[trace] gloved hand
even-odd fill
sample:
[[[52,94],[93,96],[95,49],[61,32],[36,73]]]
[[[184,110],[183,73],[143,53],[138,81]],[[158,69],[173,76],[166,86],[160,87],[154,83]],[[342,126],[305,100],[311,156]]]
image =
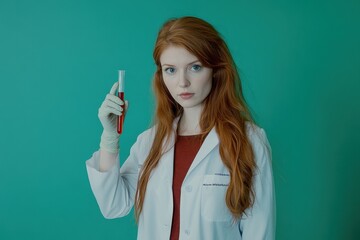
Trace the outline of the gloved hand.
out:
[[[128,106],[128,101],[123,102],[119,97],[115,95],[116,91],[118,87],[118,82],[115,82],[112,87],[109,94],[107,94],[105,99],[100,107],[98,111],[98,116],[103,127],[103,132],[101,136],[100,148],[112,153],[117,153],[119,149],[118,145],[120,134],[117,133],[117,119],[119,115],[125,114]],[[125,103],[125,109],[123,108]]]

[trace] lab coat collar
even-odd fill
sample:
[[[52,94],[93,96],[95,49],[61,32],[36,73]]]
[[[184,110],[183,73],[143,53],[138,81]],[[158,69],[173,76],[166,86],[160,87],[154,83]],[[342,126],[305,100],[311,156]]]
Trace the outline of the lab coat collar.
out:
[[[219,140],[215,127],[213,127],[206,137],[192,163],[185,177],[184,182],[186,178],[207,155],[219,144]],[[169,139],[165,152],[166,158],[171,158],[167,161],[169,165],[169,169],[173,169],[174,153],[174,148],[176,136],[177,127],[179,122],[180,117],[177,117],[173,122],[173,131]],[[169,172],[171,172],[170,176],[172,180],[172,171]]]
[[[214,126],[210,132],[209,132],[201,146],[190,167],[186,176],[188,176],[195,167],[219,144],[219,139],[215,129],[215,127]],[[185,177],[184,182],[186,178],[187,177]]]

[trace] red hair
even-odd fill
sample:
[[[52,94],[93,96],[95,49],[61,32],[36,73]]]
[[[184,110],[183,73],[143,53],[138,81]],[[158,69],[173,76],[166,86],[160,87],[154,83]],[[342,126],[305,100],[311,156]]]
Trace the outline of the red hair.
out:
[[[205,21],[194,17],[184,17],[176,19],[172,19],[166,22],[159,32],[153,54],[157,68],[153,83],[157,103],[155,119],[156,127],[156,133],[150,153],[145,161],[139,178],[135,201],[135,207],[136,219],[138,219],[142,210],[148,180],[151,172],[157,165],[164,151],[163,146],[164,141],[168,140],[173,130],[173,120],[181,115],[183,111],[181,106],[172,98],[163,81],[161,68],[160,57],[163,51],[171,45],[182,47],[197,57],[204,66],[213,69],[212,88],[208,96],[204,101],[204,106],[200,121],[200,126],[203,137],[214,127],[220,139],[219,150],[222,161],[229,171],[230,181],[226,195],[226,204],[234,218],[239,218],[249,206],[253,206],[254,192],[252,187],[253,175],[256,167],[252,147],[247,137],[246,130],[246,121],[253,122],[242,93],[240,78],[229,50],[226,44],[214,27]]]

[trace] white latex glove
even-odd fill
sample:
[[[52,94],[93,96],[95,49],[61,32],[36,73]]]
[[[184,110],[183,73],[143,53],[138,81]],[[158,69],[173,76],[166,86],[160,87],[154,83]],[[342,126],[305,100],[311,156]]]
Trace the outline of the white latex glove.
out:
[[[107,94],[105,99],[100,107],[98,111],[98,116],[103,127],[103,132],[101,136],[100,148],[112,153],[117,153],[119,149],[118,145],[120,134],[117,133],[117,119],[119,115],[125,114],[128,106],[128,101],[125,101],[125,109],[123,108],[124,102],[117,96],[115,94],[118,87],[118,82],[115,82],[112,87],[109,94]]]

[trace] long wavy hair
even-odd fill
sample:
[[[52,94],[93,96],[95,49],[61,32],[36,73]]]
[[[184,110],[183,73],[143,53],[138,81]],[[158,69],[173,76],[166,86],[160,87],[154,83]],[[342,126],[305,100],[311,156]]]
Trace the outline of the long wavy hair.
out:
[[[184,48],[197,57],[204,66],[213,69],[212,89],[203,103],[203,109],[200,120],[201,133],[204,137],[214,126],[219,137],[219,150],[222,161],[229,171],[230,179],[226,194],[226,204],[235,219],[241,217],[247,208],[252,206],[254,199],[254,192],[252,187],[254,171],[256,167],[253,150],[246,133],[246,121],[253,122],[252,118],[243,96],[240,79],[234,61],[226,44],[214,27],[202,19],[191,17],[183,17],[176,19],[172,19],[166,22],[159,31],[153,54],[157,69],[154,76],[153,85],[156,98],[156,113],[155,117],[156,133],[151,149],[140,173],[135,199],[135,214],[137,221],[142,211],[149,176],[158,163],[165,150],[165,144],[173,132],[173,121],[183,113],[182,107],[172,98],[163,81],[160,57],[163,51],[170,46],[176,46]]]

